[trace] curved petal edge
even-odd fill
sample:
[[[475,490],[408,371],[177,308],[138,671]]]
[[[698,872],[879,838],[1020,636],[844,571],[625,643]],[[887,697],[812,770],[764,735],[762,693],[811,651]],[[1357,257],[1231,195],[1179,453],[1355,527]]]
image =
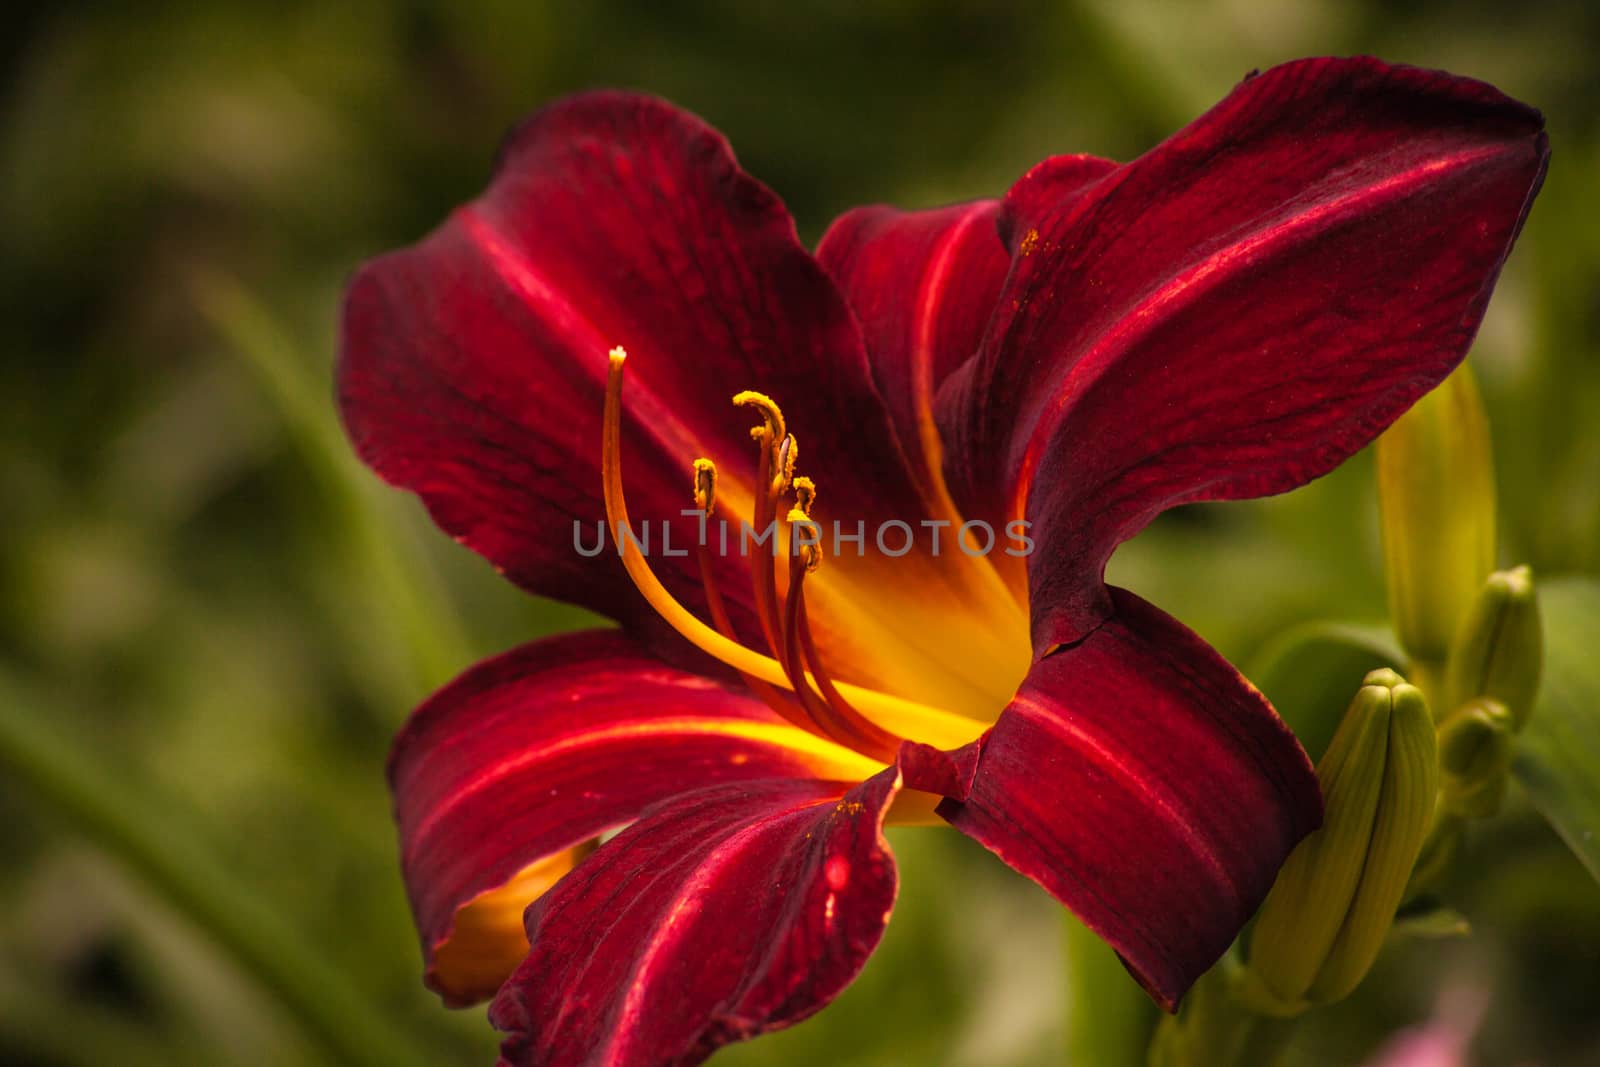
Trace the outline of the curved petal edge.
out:
[[[394,743],[389,773],[401,843],[402,869],[423,946],[427,984],[456,1007],[491,996],[528,950],[521,919],[523,908],[573,868],[595,836],[633,820],[649,806],[678,793],[721,783],[780,777],[808,780],[861,780],[884,765],[792,727],[747,693],[664,664],[617,631],[591,631],[541,640],[479,664],[417,709]]]
[[[1061,649],[1037,663],[1014,699],[984,740],[967,798],[942,802],[938,813],[1061,900],[1119,953],[1130,971],[1163,1007],[1172,1011],[1191,984],[1220,957],[1261,902],[1294,844],[1321,823],[1321,798],[1313,768],[1293,735],[1254,688],[1195,634],[1133,594],[1112,588],[1113,615],[1078,644]]]
[[[1169,507],[1198,500],[1238,499],[1283,492],[1325,474],[1376,436],[1460,362],[1476,332],[1496,280],[1544,177],[1549,147],[1540,113],[1477,81],[1366,58],[1301,60],[1249,77],[1216,107],[1138,159],[1056,194],[1048,173],[1032,173],[1014,188],[1001,211],[1017,252],[979,355],[943,386],[937,405],[950,490],[968,511],[1028,518],[1038,539],[1028,563],[1034,646],[1039,650],[1080,639],[1108,610],[1101,577],[1111,550]]]
[[[878,943],[898,889],[897,873],[880,827],[901,782],[892,769],[852,789],[796,780],[773,780],[708,787],[675,797],[651,809],[530,908],[526,917],[531,952],[491,1004],[491,1023],[510,1034],[502,1048],[503,1063],[524,1067],[685,1065],[699,1063],[722,1045],[790,1025],[821,1009],[852,981]]]

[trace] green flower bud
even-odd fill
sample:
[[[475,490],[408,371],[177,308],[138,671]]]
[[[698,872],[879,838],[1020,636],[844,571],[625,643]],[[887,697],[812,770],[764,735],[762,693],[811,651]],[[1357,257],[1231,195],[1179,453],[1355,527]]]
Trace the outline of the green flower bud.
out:
[[[1401,645],[1415,661],[1441,665],[1450,651],[1450,643],[1481,582],[1495,564],[1495,488],[1487,421],[1477,386],[1466,363],[1423,398],[1379,438],[1376,451],[1379,494],[1391,613]]]
[[[1390,671],[1374,671],[1353,700],[1317,770],[1325,801],[1324,826],[1304,840],[1289,857],[1258,915],[1248,950],[1254,1007],[1286,1013],[1345,997],[1370,968],[1391,926],[1432,818],[1439,775],[1435,731],[1423,694]]]
[[[1503,799],[1514,750],[1515,723],[1508,709],[1498,701],[1480,698],[1465,705],[1450,716],[1439,729],[1439,757],[1442,781],[1441,802],[1451,814],[1480,818],[1496,814]]]
[[[1510,712],[1514,732],[1522,729],[1531,713],[1540,680],[1543,658],[1543,633],[1535,585],[1529,567],[1523,566],[1491,574],[1456,634],[1450,655],[1448,691],[1453,706],[1482,696],[1501,703]]]

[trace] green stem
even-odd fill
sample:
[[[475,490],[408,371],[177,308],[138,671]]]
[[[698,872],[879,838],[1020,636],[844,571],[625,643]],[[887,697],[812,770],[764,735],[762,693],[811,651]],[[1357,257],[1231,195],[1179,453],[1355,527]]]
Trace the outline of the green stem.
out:
[[[295,931],[262,904],[248,886],[234,879],[172,812],[131,789],[85,751],[41,725],[39,716],[24,709],[20,694],[0,678],[0,763],[11,770],[7,777],[26,786],[75,823],[90,839],[113,855],[211,938],[270,993],[341,1063],[379,1067],[422,1067],[429,1059],[396,1026],[378,1014],[344,977],[308,948]]]
[[[1236,1058],[1227,1062],[1231,1064],[1247,1064],[1269,1067],[1280,1062],[1287,1049],[1295,1027],[1292,1020],[1253,1016],[1242,1029],[1236,1051]]]
[[[1406,677],[1411,684],[1421,690],[1428,703],[1435,722],[1441,722],[1453,709],[1447,706],[1445,679],[1449,665],[1443,660],[1433,661],[1414,658],[1409,662]]]
[[[1141,1053],[1149,1043],[1159,1013],[1146,993],[1134,982],[1112,948],[1068,912],[1063,911],[1064,952],[1067,974],[1067,999],[1065,1025],[1066,1064],[1129,1064],[1138,1062]]]
[[[1199,980],[1189,992],[1178,1015],[1163,1018],[1148,1056],[1149,1067],[1233,1067],[1247,1064],[1251,1067],[1272,1067],[1280,1061],[1293,1035],[1295,1019],[1270,1017],[1252,1010],[1232,993],[1239,969],[1237,960],[1229,955]]]

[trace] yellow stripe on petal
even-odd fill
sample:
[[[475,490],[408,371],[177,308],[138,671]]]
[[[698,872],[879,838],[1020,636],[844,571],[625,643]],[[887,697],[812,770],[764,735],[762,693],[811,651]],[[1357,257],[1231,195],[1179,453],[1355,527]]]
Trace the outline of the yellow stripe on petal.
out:
[[[675,716],[658,718],[595,730],[556,742],[509,760],[497,773],[503,773],[524,761],[544,760],[564,751],[628,739],[643,739],[658,735],[665,741],[706,736],[720,736],[747,740],[755,744],[785,749],[797,756],[806,769],[817,779],[837,781],[860,781],[883,769],[887,764],[856,752],[849,748],[785,723],[710,717]],[[738,760],[738,753],[729,757]]]
[[[718,722],[706,731],[747,738],[754,742],[786,748],[801,757],[809,770],[819,779],[854,782],[866,779],[884,768],[886,764],[826,739],[786,724],[729,720]]]
[[[450,936],[434,950],[429,983],[452,1004],[468,1004],[492,996],[526,956],[529,946],[522,923],[525,908],[553,886],[595,847],[594,841],[530,863],[505,884],[481,894],[456,911]],[[784,723],[688,717],[684,716],[598,731],[572,740],[574,746],[631,736],[711,734],[746,740],[753,745],[788,749],[816,779],[846,782],[865,780],[883,769],[885,764]],[[734,750],[727,758],[737,762],[750,757]],[[565,745],[556,745],[541,752],[542,757]]]

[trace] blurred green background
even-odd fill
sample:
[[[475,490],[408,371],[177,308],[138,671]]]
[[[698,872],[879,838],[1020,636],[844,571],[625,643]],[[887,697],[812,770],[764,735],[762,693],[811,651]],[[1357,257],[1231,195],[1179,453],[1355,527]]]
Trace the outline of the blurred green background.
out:
[[[10,749],[0,756],[0,1064],[331,1064],[364,1047],[370,1062],[492,1063],[495,1040],[478,1010],[446,1013],[425,990],[399,879],[382,769],[389,737],[414,702],[476,658],[579,621],[578,613],[523,597],[430,526],[414,501],[378,487],[348,456],[331,408],[332,339],[342,279],[363,258],[415,239],[483,185],[499,137],[522,114],[559,93],[596,84],[644,87],[697,111],[728,134],[746,166],[785,197],[809,241],[844,207],[877,199],[915,207],[1000,192],[1035,160],[1070,150],[1130,159],[1214,102],[1247,70],[1303,55],[1363,51],[1480,77],[1546,110],[1555,151],[1550,176],[1473,353],[1493,421],[1503,515],[1502,562],[1531,562],[1541,575],[1600,571],[1600,6],[1574,3],[1169,2],[671,2],[154,2],[22,5],[8,14],[0,108],[0,705]],[[894,835],[905,888],[883,949],[837,1005],[795,1030],[726,1052],[718,1063],[1027,1065],[1067,1063],[1086,1013],[1116,1016],[1133,985],[1102,955],[1071,953],[1082,980],[1069,982],[1056,905],[954,833],[904,829]],[[1304,1064],[1356,1063],[1393,1027],[1424,1018],[1441,988],[1468,983],[1493,993],[1478,1052],[1482,1064],[1600,1064],[1600,889],[1522,804],[1476,836],[1455,897],[1478,931],[1472,941],[1416,943],[1389,954],[1358,998],[1326,1014],[1300,1044]],[[1182,510],[1121,551],[1111,575],[1184,619],[1240,662],[1289,624],[1316,616],[1381,619],[1384,604],[1370,459],[1364,455],[1320,483],[1270,502]],[[88,826],[122,825],[120,850]]]

